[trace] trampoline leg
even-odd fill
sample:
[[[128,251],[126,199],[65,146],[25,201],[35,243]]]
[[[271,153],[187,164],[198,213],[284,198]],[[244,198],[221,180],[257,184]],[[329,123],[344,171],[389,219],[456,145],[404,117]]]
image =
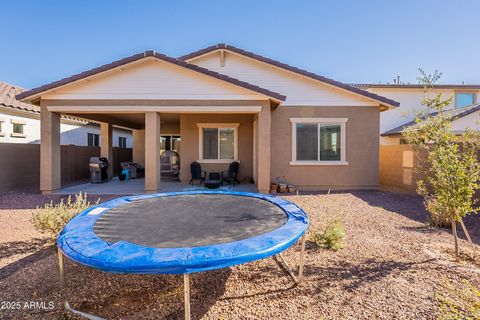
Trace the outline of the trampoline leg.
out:
[[[189,320],[191,319],[190,314],[190,279],[189,274],[184,274],[184,308],[185,320]]]
[[[65,274],[63,255],[60,249],[58,249],[59,269],[61,285],[61,292],[63,299],[63,303],[65,310],[71,312],[71,313],[83,316],[85,318],[92,320],[105,320],[104,318],[98,317],[72,308],[68,302],[67,298]]]
[[[66,285],[64,271],[64,266],[63,255],[59,248],[58,250],[59,268],[59,269],[61,285],[61,296],[62,294],[64,308],[66,309],[68,302],[66,296]]]
[[[305,256],[305,248],[306,236],[306,232],[305,232],[302,237],[301,240],[301,254],[299,267],[298,274],[298,285],[303,279],[304,264]]]
[[[299,266],[298,271],[298,277],[296,277],[294,273],[286,261],[281,253],[278,254],[284,265],[286,270],[296,284],[299,285],[301,282],[303,278],[304,265],[305,255],[305,250],[306,234],[305,232],[302,236],[301,241],[301,254]]]
[[[285,266],[285,268],[288,273],[296,284],[298,284],[299,283],[297,278],[296,277],[288,264],[281,253],[278,254],[278,255],[281,259],[283,263]]]

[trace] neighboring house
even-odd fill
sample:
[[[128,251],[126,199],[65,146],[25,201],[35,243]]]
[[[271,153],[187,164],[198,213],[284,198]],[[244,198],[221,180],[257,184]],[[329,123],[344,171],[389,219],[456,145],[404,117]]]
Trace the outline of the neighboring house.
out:
[[[400,107],[382,113],[380,119],[381,144],[399,144],[401,140],[399,134],[393,134],[400,127],[414,120],[418,111],[426,109],[422,104],[425,94],[424,86],[411,84],[354,84],[356,87],[364,89],[372,93],[382,95],[400,102]],[[442,94],[444,100],[452,96],[452,104],[446,109],[459,109],[473,105],[479,102],[478,97],[480,90],[480,85],[435,85],[431,91],[431,95],[438,94]],[[461,117],[461,122],[459,119],[455,121],[455,126],[464,125],[462,129],[456,128],[457,131],[463,131],[466,127],[475,128],[480,115],[476,112],[468,115],[468,117]]]
[[[117,125],[133,129],[133,160],[145,164],[145,191],[152,192],[160,190],[160,137],[167,135],[180,139],[181,181],[190,180],[190,162],[199,161],[207,172],[226,170],[232,161],[240,161],[240,177],[253,177],[260,192],[268,192],[271,181],[284,181],[296,185],[301,189],[338,189],[377,188],[379,184],[379,121],[381,112],[398,106],[399,102],[227,45],[219,44],[176,59],[151,51],[143,52],[19,94],[16,99],[41,106],[42,140],[41,190],[47,193],[60,188],[60,171],[56,165],[60,156],[59,147],[55,141],[60,132],[58,120],[62,114],[101,122],[101,131],[106,141],[111,141],[111,127]],[[111,153],[111,144],[101,146],[101,153],[107,156]]]
[[[40,143],[40,107],[35,105],[22,102],[16,100],[15,96],[26,90],[6,83],[0,82],[0,143]],[[99,137],[100,129],[98,124],[74,117],[64,116],[61,118],[60,133],[60,143],[63,145],[71,144],[81,146],[99,146],[100,141]],[[131,130],[120,128],[114,128],[113,146],[118,147],[132,148],[132,137]]]
[[[475,104],[470,106],[452,109],[445,111],[450,115],[451,123],[451,128],[452,132],[456,134],[460,134],[464,133],[467,128],[478,131],[480,128],[480,104]],[[392,145],[405,144],[405,140],[402,136],[403,130],[416,124],[415,119],[402,125],[387,131],[381,134],[382,140],[382,144],[388,145]]]

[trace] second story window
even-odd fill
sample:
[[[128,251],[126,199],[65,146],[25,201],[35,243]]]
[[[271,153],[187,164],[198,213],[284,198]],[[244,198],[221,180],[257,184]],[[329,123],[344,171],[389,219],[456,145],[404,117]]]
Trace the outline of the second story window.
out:
[[[88,146],[97,147],[99,146],[99,134],[92,133],[88,133],[87,136],[87,144]]]
[[[455,106],[456,108],[460,108],[468,106],[475,104],[476,100],[476,94],[475,93],[467,92],[458,92],[456,93],[455,94]]]

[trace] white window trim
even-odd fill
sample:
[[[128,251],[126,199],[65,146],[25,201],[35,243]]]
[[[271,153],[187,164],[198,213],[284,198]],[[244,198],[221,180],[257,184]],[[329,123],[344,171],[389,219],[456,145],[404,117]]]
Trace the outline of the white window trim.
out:
[[[11,119],[10,121],[12,125],[12,133],[9,135],[13,138],[26,138],[27,136],[25,133],[25,129],[27,122],[23,120],[17,119]],[[15,124],[24,126],[23,127],[22,129],[23,133],[17,133],[13,132],[13,126]]]
[[[14,124],[26,125],[28,123],[24,120],[16,119],[11,119],[11,123]]]
[[[290,118],[292,125],[292,151],[290,165],[317,166],[330,165],[348,165],[348,161],[346,161],[346,124],[349,118]],[[320,125],[340,125],[341,135],[341,147],[340,161],[325,161],[319,160],[315,161],[307,160],[297,160],[296,157],[297,151],[296,140],[296,123],[307,123],[320,124],[317,129],[320,130]],[[320,150],[319,146],[317,152],[320,153]],[[318,155],[318,159],[320,159],[320,155]],[[320,143],[320,140],[317,142]]]
[[[5,135],[5,134],[2,130],[4,129],[4,125],[3,124],[5,123],[5,119],[4,118],[0,118],[0,137],[6,136]]]
[[[199,128],[199,158],[198,162],[203,163],[230,163],[234,161],[238,161],[238,131],[239,123],[197,123],[197,127]],[[227,128],[234,128],[234,159],[203,159],[203,128],[214,128],[218,129]],[[220,156],[220,143],[218,143],[218,156]]]
[[[477,91],[460,90],[456,90],[455,92],[454,90],[454,108],[464,108],[462,107],[458,107],[457,102],[457,94],[472,94],[473,96],[473,104],[476,104],[477,102]]]

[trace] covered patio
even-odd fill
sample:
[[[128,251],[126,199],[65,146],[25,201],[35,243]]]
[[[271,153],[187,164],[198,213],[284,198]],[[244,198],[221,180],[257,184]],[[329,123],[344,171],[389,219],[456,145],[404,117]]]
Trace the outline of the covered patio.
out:
[[[80,192],[84,192],[88,194],[97,195],[107,194],[110,195],[136,195],[144,193],[144,179],[131,179],[127,181],[121,181],[115,178],[108,182],[100,184],[83,183],[62,188],[54,193],[57,194],[77,194]],[[189,191],[203,189],[203,186],[197,184],[193,186],[187,183],[170,181],[161,181],[159,192],[170,192]],[[233,187],[227,185],[220,187],[220,190],[227,190],[243,192],[256,192],[256,188],[255,184],[241,184]]]
[[[203,171],[216,172],[227,170],[230,163],[236,161],[240,163],[239,178],[254,181],[256,191],[268,194],[270,181],[270,134],[271,112],[285,97],[276,93],[151,51],[147,51],[20,94],[19,99],[41,105],[41,157],[40,190],[44,193],[83,191],[94,190],[93,193],[114,194],[136,193],[185,190],[190,179],[190,164],[196,160],[200,163]],[[145,179],[121,184],[118,180],[96,186],[85,185],[61,189],[60,165],[60,117],[62,113],[100,123],[101,129],[100,140],[101,156],[112,160],[112,126],[118,126],[133,129],[133,161],[145,166]],[[160,157],[162,136],[176,137],[176,151],[180,157],[180,183],[160,182],[161,170]],[[248,185],[247,189],[252,192],[252,186]]]

